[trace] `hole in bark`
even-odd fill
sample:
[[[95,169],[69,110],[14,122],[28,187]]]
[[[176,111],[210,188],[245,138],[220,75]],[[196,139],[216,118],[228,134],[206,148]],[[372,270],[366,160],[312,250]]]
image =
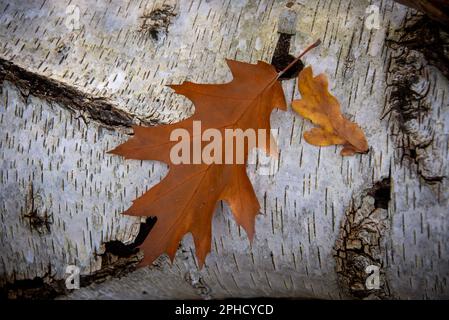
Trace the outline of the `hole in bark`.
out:
[[[157,219],[158,218],[152,217],[146,218],[146,222],[140,224],[139,232],[135,239],[133,243],[127,245],[120,241],[116,240],[110,241],[105,243],[105,254],[111,254],[120,257],[129,257],[134,254],[135,254],[139,251],[137,247],[142,244],[153,227]]]
[[[280,35],[273,55],[271,63],[275,68],[278,72],[282,70],[290,64],[295,58],[295,57],[290,54],[289,55],[290,45],[292,35],[283,33],[280,33]],[[283,80],[295,78],[304,67],[304,63],[300,60],[296,63],[287,71],[280,77],[280,80]]]
[[[140,226],[139,232],[134,242],[127,245],[119,241],[115,240],[105,243],[105,252],[101,256],[101,269],[89,275],[81,276],[80,282],[80,286],[84,287],[93,283],[100,283],[114,277],[120,277],[135,270],[137,264],[142,258],[137,247],[141,245],[154,225],[157,219],[154,217],[148,217],[145,222],[141,223]]]
[[[374,186],[371,192],[369,193],[375,200],[374,206],[377,208],[388,209],[388,206],[391,199],[391,187],[390,178],[386,178],[381,181],[377,182]]]

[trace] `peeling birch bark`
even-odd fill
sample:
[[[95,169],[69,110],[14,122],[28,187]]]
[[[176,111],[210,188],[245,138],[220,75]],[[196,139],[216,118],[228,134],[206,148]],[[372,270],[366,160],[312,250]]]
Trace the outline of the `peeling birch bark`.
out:
[[[130,299],[257,297],[342,298],[449,298],[449,225],[448,214],[449,88],[443,65],[434,62],[442,58],[419,48],[420,34],[424,35],[418,12],[391,1],[259,1],[130,1],[4,1],[0,1],[0,124],[1,128],[0,209],[0,288],[7,297],[57,297],[63,299],[123,298]],[[250,62],[271,61],[282,33],[290,40],[290,55],[296,55],[308,44],[321,37],[322,45],[304,58],[303,63],[328,74],[333,94],[339,98],[344,114],[363,128],[371,148],[368,154],[342,158],[337,147],[320,148],[306,144],[301,135],[313,126],[290,110],[272,112],[271,127],[278,128],[279,168],[274,175],[260,175],[261,161],[247,169],[262,207],[256,222],[256,235],[252,247],[225,205],[218,206],[213,221],[212,250],[202,271],[197,268],[191,235],[184,237],[172,266],[163,255],[150,267],[134,270],[140,254],[134,249],[139,239],[151,226],[151,221],[119,215],[134,199],[163,178],[167,171],[166,165],[153,161],[126,161],[105,152],[126,140],[131,123],[154,125],[179,121],[192,114],[192,104],[163,85],[187,80],[205,83],[230,81],[224,57]],[[79,265],[82,273],[82,289],[70,291],[64,287],[66,265]],[[371,264],[381,267],[381,289],[368,290],[364,287],[365,267]],[[380,29],[370,29],[365,26],[368,5],[377,5],[380,13]],[[282,81],[288,102],[299,97],[295,78]],[[440,43],[448,40],[447,32],[437,28]]]

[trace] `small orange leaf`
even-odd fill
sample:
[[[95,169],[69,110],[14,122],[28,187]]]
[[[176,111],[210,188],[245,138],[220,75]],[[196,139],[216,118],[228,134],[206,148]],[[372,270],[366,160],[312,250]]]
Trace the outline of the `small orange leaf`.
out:
[[[295,111],[305,118],[309,119],[314,124],[318,126],[304,133],[305,140],[309,143],[318,146],[343,145],[344,147],[341,152],[342,156],[352,155],[357,152],[362,153],[368,151],[368,144],[363,132],[357,124],[348,120],[341,114],[339,101],[328,91],[328,80],[325,74],[320,74],[314,78],[312,69],[310,66],[303,69],[298,76],[298,86],[302,99],[292,101],[292,106]]]

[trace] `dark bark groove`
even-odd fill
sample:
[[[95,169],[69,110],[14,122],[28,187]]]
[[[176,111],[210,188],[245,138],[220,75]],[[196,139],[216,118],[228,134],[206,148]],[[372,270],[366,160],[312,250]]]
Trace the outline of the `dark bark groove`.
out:
[[[96,122],[105,127],[113,129],[122,128],[130,128],[133,124],[154,125],[159,122],[139,118],[120,109],[105,98],[101,97],[97,97],[81,91],[74,87],[36,73],[27,70],[7,60],[0,58],[0,85],[5,80],[15,84],[21,90],[24,97],[31,95],[42,98],[62,105],[73,112],[82,112],[81,116],[88,118]]]

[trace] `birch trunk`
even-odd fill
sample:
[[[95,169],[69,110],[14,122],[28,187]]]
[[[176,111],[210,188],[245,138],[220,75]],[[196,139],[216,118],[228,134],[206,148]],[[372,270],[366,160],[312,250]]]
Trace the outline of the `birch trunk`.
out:
[[[269,0],[229,1],[180,0],[176,1],[106,1],[66,0],[14,1],[0,0],[0,134],[1,156],[0,179],[0,291],[9,298],[116,299],[132,299],[257,297],[422,299],[449,298],[448,150],[449,118],[447,59],[447,32],[415,11],[390,0],[376,1],[323,0],[290,2]],[[295,55],[319,37],[323,44],[305,57],[303,63],[312,65],[315,74],[328,73],[332,92],[339,98],[344,114],[363,128],[371,148],[367,154],[341,158],[340,147],[317,148],[306,143],[301,136],[313,126],[290,110],[272,112],[271,126],[278,129],[279,162],[274,174],[261,174],[266,163],[260,161],[247,169],[262,207],[256,222],[256,236],[251,247],[244,231],[236,225],[227,206],[219,204],[213,219],[212,250],[203,269],[197,269],[191,235],[184,236],[173,265],[163,255],[152,266],[134,270],[140,255],[133,249],[153,223],[120,214],[134,199],[163,178],[168,168],[159,162],[126,160],[105,153],[127,139],[132,123],[151,125],[175,122],[192,115],[193,105],[164,85],[189,80],[204,83],[220,83],[231,79],[224,57],[248,62],[271,61],[274,55]],[[81,270],[81,289],[65,289],[66,265],[77,265]],[[369,264],[380,267],[380,289],[367,289],[365,284]],[[294,78],[283,80],[287,101],[299,97]],[[379,29],[375,28],[376,7],[379,11]]]

